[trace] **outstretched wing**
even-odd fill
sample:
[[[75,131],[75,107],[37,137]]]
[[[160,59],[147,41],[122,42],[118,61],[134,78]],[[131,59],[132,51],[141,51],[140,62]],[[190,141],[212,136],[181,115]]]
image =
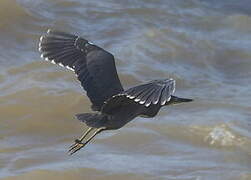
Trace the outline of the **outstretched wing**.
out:
[[[114,109],[115,109],[119,106],[126,104],[135,104],[135,103],[142,106],[149,107],[156,105],[164,106],[165,105],[170,101],[171,97],[174,93],[175,89],[175,81],[172,79],[167,79],[163,80],[156,80],[137,86],[130,88],[127,90],[117,95],[112,96],[110,99],[105,102],[103,106],[101,111],[108,114],[112,113]]]
[[[87,95],[90,99],[93,105],[91,109],[99,111],[105,101],[114,95],[124,91],[120,81],[118,77],[113,55],[101,48],[97,46],[78,36],[77,36],[62,32],[48,30],[46,35],[40,38],[39,46],[39,50],[41,53],[41,57],[50,62],[67,68],[75,72],[84,89],[87,91]]]

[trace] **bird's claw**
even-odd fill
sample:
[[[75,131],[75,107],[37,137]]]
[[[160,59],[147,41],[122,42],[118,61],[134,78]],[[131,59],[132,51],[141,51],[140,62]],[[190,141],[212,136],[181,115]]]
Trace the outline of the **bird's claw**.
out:
[[[84,139],[93,128],[89,128],[80,138],[75,140],[75,143],[70,146],[68,151],[69,155],[71,155],[75,153],[81,149],[89,142],[90,142],[90,140],[94,138],[94,136],[101,132],[102,131],[106,129],[107,128],[101,127],[103,128],[98,128],[88,139],[83,142],[82,142]]]
[[[76,146],[77,144],[81,144],[82,143],[79,139],[75,139],[75,142],[74,140],[75,144],[74,142],[70,147],[69,145],[70,150],[69,151],[73,148],[72,147]]]
[[[76,139],[74,144],[73,144],[69,147],[70,149],[68,151],[69,155],[71,155],[75,153],[85,146],[85,143],[83,143],[78,139]]]

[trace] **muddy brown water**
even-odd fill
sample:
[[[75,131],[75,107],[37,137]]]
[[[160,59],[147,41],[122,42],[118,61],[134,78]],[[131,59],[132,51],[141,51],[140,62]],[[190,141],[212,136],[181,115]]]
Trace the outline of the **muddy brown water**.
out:
[[[155,1],[141,0],[114,0],[104,1],[94,0],[90,1],[74,0],[0,0],[0,112],[1,116],[0,133],[0,178],[5,180],[42,179],[99,179],[130,179],[207,180],[251,180],[251,45],[251,17],[250,2],[246,0],[241,1],[229,0],[216,1],[194,0],[159,0]],[[73,156],[67,156],[67,149],[74,139],[79,136],[86,127],[74,118],[74,114],[91,111],[89,101],[73,73],[41,60],[37,50],[39,36],[49,28],[73,32],[90,40],[113,53],[116,58],[116,63],[120,78],[125,88],[149,80],[168,77],[175,78],[177,86],[176,96],[195,98],[194,102],[176,106],[162,108],[158,116],[152,119],[137,118],[119,130],[102,133],[84,149]]]

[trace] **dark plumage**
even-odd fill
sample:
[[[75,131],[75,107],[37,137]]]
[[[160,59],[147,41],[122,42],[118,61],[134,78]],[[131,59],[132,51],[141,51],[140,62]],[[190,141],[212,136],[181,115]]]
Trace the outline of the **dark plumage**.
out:
[[[184,102],[193,101],[190,99],[180,98],[173,96],[175,89],[175,81],[171,79],[155,80],[124,90],[118,77],[113,55],[112,54],[80,37],[62,32],[48,30],[46,35],[40,38],[39,46],[39,50],[41,53],[41,57],[50,62],[67,68],[75,72],[79,81],[85,90],[92,104],[92,109],[98,112],[80,114],[76,115],[78,119],[86,124],[89,128],[81,138],[77,139],[73,145],[70,148],[69,152],[72,154],[84,147],[94,136],[104,130],[118,129],[122,127],[137,116],[148,117],[154,117],[159,111],[162,106]],[[89,132],[96,129],[92,136],[88,138],[85,142],[82,142],[89,133]]]

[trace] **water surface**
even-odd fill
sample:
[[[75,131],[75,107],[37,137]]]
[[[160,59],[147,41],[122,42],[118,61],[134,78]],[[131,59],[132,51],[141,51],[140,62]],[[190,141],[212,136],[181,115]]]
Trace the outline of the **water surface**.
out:
[[[0,178],[4,180],[37,179],[122,179],[140,179],[201,180],[251,180],[251,174],[251,58],[251,31],[250,4],[248,0],[239,1],[229,0],[216,1],[194,0],[159,0],[155,1],[137,0],[84,1],[80,0],[0,0],[0,111],[1,115],[0,136]],[[162,108],[158,116],[152,119],[137,118],[122,129],[101,134],[83,150],[71,157],[66,154],[67,149],[74,139],[79,136],[86,127],[74,118],[74,114],[91,111],[89,101],[73,73],[41,60],[37,50],[39,37],[49,28],[76,33],[90,40],[114,54],[120,78],[125,88],[153,79],[171,77],[175,79],[177,85],[176,96],[195,98],[194,102],[182,105]]]

